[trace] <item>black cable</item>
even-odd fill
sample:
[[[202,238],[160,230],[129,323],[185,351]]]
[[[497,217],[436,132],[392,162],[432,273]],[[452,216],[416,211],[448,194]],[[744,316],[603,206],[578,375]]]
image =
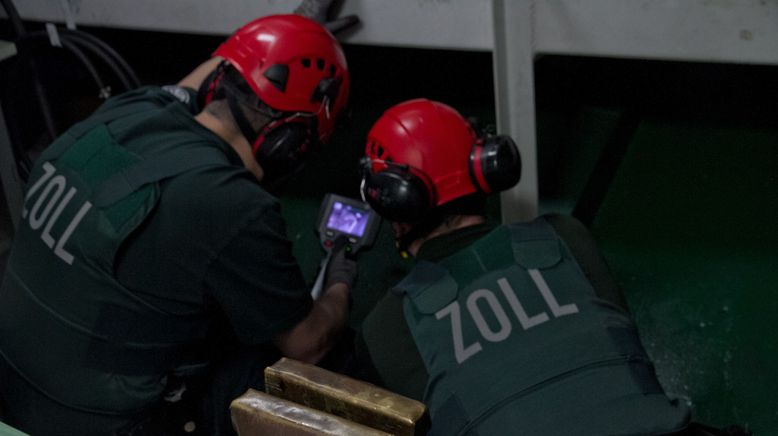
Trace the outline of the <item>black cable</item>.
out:
[[[62,45],[61,48],[72,53],[76,58],[84,67],[93,79],[99,90],[103,90],[106,86],[99,74],[97,70],[80,48],[67,39],[59,38]],[[49,43],[49,36],[47,32],[43,31],[29,32],[23,38],[25,43],[36,43],[45,42],[48,47]]]
[[[68,29],[62,29],[59,33],[88,41],[99,47],[109,56],[113,58],[116,63],[121,67],[127,76],[132,87],[135,88],[141,86],[141,83],[133,68],[128,64],[124,58],[109,45],[100,39],[86,32]]]
[[[58,31],[62,47],[72,53],[86,69],[99,88],[100,97],[105,97],[107,89],[96,68],[90,61],[84,50],[100,58],[116,76],[126,90],[134,89],[140,86],[140,81],[135,72],[125,60],[110,46],[95,36],[82,31],[67,29],[63,29]],[[0,0],[0,5],[5,11],[11,23],[15,33],[19,58],[22,66],[29,66],[36,98],[41,112],[41,117],[47,132],[52,142],[57,136],[57,130],[47,96],[39,79],[38,68],[28,43],[37,38],[49,37],[48,32],[36,32],[28,33],[12,0]],[[30,164],[30,158],[22,145],[14,142],[13,146],[17,165],[24,180],[26,181]]]
[[[134,71],[119,54],[102,41],[88,33],[69,30],[65,29],[60,29],[58,33],[61,42],[69,42],[71,47],[76,46],[85,49],[93,55],[99,58],[107,65],[114,75],[118,78],[125,90],[130,90],[139,87],[140,83]],[[38,31],[28,34],[30,38],[48,38],[48,32],[44,31]],[[86,62],[81,62],[89,69],[94,67],[88,66]]]
[[[11,22],[12,26],[17,37],[21,36],[27,33],[22,20],[21,19],[16,8],[11,0],[0,0],[0,3],[5,10],[8,17]]]
[[[60,38],[84,48],[94,55],[99,58],[110,68],[113,73],[119,80],[125,90],[130,90],[135,88],[131,80],[123,69],[116,63],[114,59],[96,45],[86,40],[70,35],[61,34]]]
[[[51,108],[42,86],[40,82],[36,64],[34,58],[28,54],[24,47],[17,47],[19,50],[19,56],[23,63],[27,63],[30,67],[34,90],[39,104],[43,121],[47,131],[52,140],[57,137],[56,127],[51,112]],[[0,0],[0,4],[4,9],[10,20],[14,29],[17,39],[23,38],[27,32],[15,6],[11,0]]]
[[[100,97],[104,97],[104,93],[107,92],[108,88],[105,84],[94,66],[79,48],[69,40],[63,39],[61,41],[63,48],[71,52],[82,64],[92,77],[98,88]]]
[[[26,53],[22,56],[29,62],[35,93],[41,110],[42,117],[48,133],[52,141],[58,136],[57,129],[52,115],[51,106],[39,78],[40,76],[38,72],[37,65],[34,58]]]
[[[7,132],[11,140],[10,144],[19,175],[23,181],[27,181],[32,167],[32,160],[22,145],[25,143],[24,137],[20,129],[9,127],[22,125],[23,121],[18,117],[17,112],[6,107],[3,111]],[[18,83],[23,80],[23,72],[21,68],[13,68],[7,70],[2,78],[5,83]],[[4,86],[0,97],[4,103],[10,100],[18,100],[21,90],[17,87],[12,87]]]
[[[129,90],[134,88],[129,79],[118,65],[105,53],[95,45],[78,38],[75,38],[70,35],[59,34],[59,38],[64,48],[65,43],[79,51],[83,56],[83,63],[88,70],[96,70],[92,64],[84,54],[81,48],[88,50],[92,54],[98,57],[110,68],[113,73],[120,81],[125,89]],[[35,31],[27,34],[26,39],[36,40],[42,40],[49,41],[49,33],[46,31]],[[105,88],[102,85],[100,89]]]

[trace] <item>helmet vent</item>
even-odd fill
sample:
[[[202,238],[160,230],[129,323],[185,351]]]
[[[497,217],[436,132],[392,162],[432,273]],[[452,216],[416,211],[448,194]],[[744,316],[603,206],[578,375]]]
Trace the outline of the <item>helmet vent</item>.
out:
[[[309,58],[303,58],[302,60],[301,58],[301,63],[304,68],[310,68],[311,64],[311,59]]]
[[[323,71],[325,66],[325,60],[321,58],[317,58],[316,62],[317,68],[318,70]]]
[[[285,92],[287,82],[289,73],[289,70],[287,66],[282,64],[275,64],[269,68],[265,71],[264,75],[280,92]]]
[[[335,76],[337,71],[337,67],[333,64],[331,64],[330,67],[329,71],[330,77],[334,77]]]
[[[374,155],[375,155],[376,158],[382,159],[385,152],[385,151],[382,146],[380,146],[375,140],[371,140],[369,145],[370,153]]]

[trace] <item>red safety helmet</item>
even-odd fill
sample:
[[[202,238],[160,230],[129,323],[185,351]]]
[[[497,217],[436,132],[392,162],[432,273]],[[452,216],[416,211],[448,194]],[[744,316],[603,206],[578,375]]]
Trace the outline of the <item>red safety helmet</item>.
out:
[[[516,144],[508,137],[500,135],[480,139],[470,124],[456,110],[442,103],[423,99],[416,99],[401,103],[387,110],[372,127],[368,134],[362,184],[362,196],[379,214],[393,221],[418,222],[432,209],[471,194],[497,192],[517,184],[521,174],[521,162]]]
[[[316,114],[318,139],[325,143],[333,131],[335,119],[345,106],[348,98],[350,82],[345,56],[339,43],[323,26],[308,18],[292,14],[267,16],[255,20],[241,27],[215,51],[214,55],[226,59],[241,74],[263,103],[278,112]]]

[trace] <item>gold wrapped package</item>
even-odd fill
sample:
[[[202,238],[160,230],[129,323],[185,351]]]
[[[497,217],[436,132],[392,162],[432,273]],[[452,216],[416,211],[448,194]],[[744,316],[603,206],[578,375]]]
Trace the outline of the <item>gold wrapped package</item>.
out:
[[[239,436],[264,436],[268,435],[285,436],[306,436],[321,435],[354,436],[390,436],[389,434],[327,413],[310,408],[251,389],[231,403],[231,413],[233,425]]]
[[[325,370],[321,368],[290,359],[283,358],[265,370],[265,378],[266,392],[272,395],[344,418],[394,435],[410,436],[426,433],[425,405],[419,402],[364,382]]]

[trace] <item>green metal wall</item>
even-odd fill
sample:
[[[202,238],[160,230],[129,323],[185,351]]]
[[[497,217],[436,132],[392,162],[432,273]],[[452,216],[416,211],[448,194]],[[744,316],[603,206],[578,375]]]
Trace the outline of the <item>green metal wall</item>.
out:
[[[660,379],[668,393],[692,405],[696,420],[717,425],[744,424],[760,435],[778,434],[778,403],[773,397],[778,388],[778,346],[772,325],[778,314],[778,76],[778,69],[755,66],[735,66],[560,58],[549,58],[538,63],[539,145],[541,149],[542,209],[571,212],[589,176],[598,177],[597,158],[626,109],[638,115],[637,127],[624,144],[624,155],[592,223],[592,231],[623,290]]]

